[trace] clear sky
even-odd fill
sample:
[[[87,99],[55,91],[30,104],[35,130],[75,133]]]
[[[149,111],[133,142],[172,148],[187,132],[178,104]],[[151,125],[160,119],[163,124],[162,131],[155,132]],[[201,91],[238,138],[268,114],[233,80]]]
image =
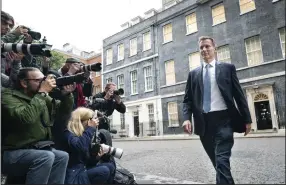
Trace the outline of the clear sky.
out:
[[[16,23],[30,27],[35,30],[42,33],[42,37],[46,36],[49,44],[53,44],[53,48],[62,49],[63,44],[68,43],[75,45],[78,49],[88,51],[98,51],[102,46],[102,40],[120,31],[121,30],[120,25],[128,21],[137,16],[143,16],[145,12],[153,8],[157,9],[161,8],[161,0],[2,0],[2,10],[10,14],[14,17]]]

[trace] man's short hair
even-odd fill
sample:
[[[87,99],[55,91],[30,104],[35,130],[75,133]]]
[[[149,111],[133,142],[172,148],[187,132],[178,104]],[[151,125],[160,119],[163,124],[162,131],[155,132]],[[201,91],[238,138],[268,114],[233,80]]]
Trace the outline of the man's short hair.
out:
[[[108,91],[111,85],[112,86],[116,86],[116,84],[112,82],[108,82],[110,83],[107,83],[105,87],[105,91]]]
[[[11,22],[12,20],[12,27],[14,27],[14,18],[9,14],[3,11],[1,11],[1,21],[2,21],[6,22],[10,20]]]
[[[20,69],[18,74],[17,77],[16,89],[21,89],[22,87],[20,83],[20,81],[26,79],[28,77],[28,73],[32,71],[41,71],[37,68],[33,67],[24,67]]]
[[[81,61],[75,58],[67,58],[66,61],[66,63],[83,63]]]
[[[215,42],[213,38],[209,36],[203,36],[199,37],[199,39],[198,43],[199,45],[201,41],[206,40],[211,40],[214,47],[215,47]]]

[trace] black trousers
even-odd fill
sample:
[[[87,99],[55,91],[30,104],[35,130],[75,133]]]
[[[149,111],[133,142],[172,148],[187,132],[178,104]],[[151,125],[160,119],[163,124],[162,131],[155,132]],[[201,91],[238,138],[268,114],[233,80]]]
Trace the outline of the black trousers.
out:
[[[200,139],[206,152],[208,155],[216,171],[216,184],[234,184],[234,182],[231,173],[230,164],[231,150],[234,144],[233,131],[230,123],[231,119],[230,118],[227,110],[223,111],[217,111],[204,114],[205,124],[206,122],[205,134],[202,136],[200,136]]]

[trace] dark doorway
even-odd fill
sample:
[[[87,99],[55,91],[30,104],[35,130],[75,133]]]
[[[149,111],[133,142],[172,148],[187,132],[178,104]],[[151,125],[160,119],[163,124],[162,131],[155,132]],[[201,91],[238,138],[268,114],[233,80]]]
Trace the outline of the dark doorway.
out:
[[[134,112],[133,120],[134,124],[134,135],[138,137],[139,137],[140,132],[139,123],[139,117],[138,112]]]
[[[254,103],[255,107],[256,118],[257,124],[257,129],[260,130],[268,129],[272,129],[272,124],[271,113],[270,108],[269,101],[259,101],[261,102],[256,102]]]

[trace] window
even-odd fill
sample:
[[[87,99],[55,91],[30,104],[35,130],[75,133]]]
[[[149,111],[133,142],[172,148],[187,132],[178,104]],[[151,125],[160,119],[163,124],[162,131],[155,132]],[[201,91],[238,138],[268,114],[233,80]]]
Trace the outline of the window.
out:
[[[111,83],[112,81],[112,77],[106,79],[106,83]]]
[[[153,86],[152,71],[152,67],[150,66],[146,67],[143,68],[145,80],[145,91],[149,91],[153,90]]]
[[[132,71],[131,74],[131,94],[136,94],[137,92],[137,71]]]
[[[187,16],[186,17],[186,30],[187,34],[191,34],[192,33],[197,32],[197,26],[196,13],[193,13]]]
[[[256,9],[254,0],[239,0],[240,9],[240,13],[243,14],[251,11]]]
[[[148,106],[148,110],[149,122],[149,127],[151,128],[156,126],[156,124],[154,120],[154,105],[152,104],[148,104],[150,105],[146,105]]]
[[[121,112],[120,116],[121,130],[125,129],[125,114],[122,114]]]
[[[165,63],[166,81],[166,85],[176,84],[175,83],[175,75],[174,62],[175,61],[172,60],[168,61]]]
[[[169,126],[172,127],[177,127],[179,126],[178,113],[177,103],[175,102],[169,102],[168,105],[168,110]]]
[[[97,94],[101,92],[101,90],[100,85],[96,85],[98,86],[95,86],[95,94]]]
[[[163,29],[163,37],[164,43],[166,43],[172,41],[172,24],[168,24],[164,26]]]
[[[133,38],[135,39],[131,39],[130,42],[130,56],[133,56],[137,54],[137,38]]]
[[[229,48],[226,44],[226,46],[222,46],[217,48],[217,58],[220,62],[224,62],[231,63],[231,61]]]
[[[248,63],[249,66],[256,65],[262,63],[263,59],[261,44],[261,42],[259,36],[255,36],[250,38],[249,38],[245,40],[246,50],[247,57]]]
[[[280,28],[279,31],[280,40],[282,52],[284,59],[285,57],[285,26],[284,28]]]
[[[194,52],[196,53],[191,53],[189,56],[189,65],[190,71],[196,68],[201,65],[200,58],[200,53],[198,52]]]
[[[112,64],[113,55],[112,50],[113,49],[108,49],[106,52],[106,65]]]
[[[220,5],[217,5],[213,7],[212,8],[213,25],[216,25],[222,23],[226,21],[225,15],[225,11],[224,6],[223,4],[218,4]]]
[[[118,61],[125,59],[124,58],[124,46],[125,45],[121,44],[119,45],[118,46]]]
[[[120,75],[118,76],[117,77],[117,84],[118,90],[120,88],[124,89],[124,75]],[[121,95],[124,96],[124,95],[125,94]]]
[[[151,34],[152,33],[148,32],[144,34],[143,35],[143,51],[145,51],[151,49]]]

